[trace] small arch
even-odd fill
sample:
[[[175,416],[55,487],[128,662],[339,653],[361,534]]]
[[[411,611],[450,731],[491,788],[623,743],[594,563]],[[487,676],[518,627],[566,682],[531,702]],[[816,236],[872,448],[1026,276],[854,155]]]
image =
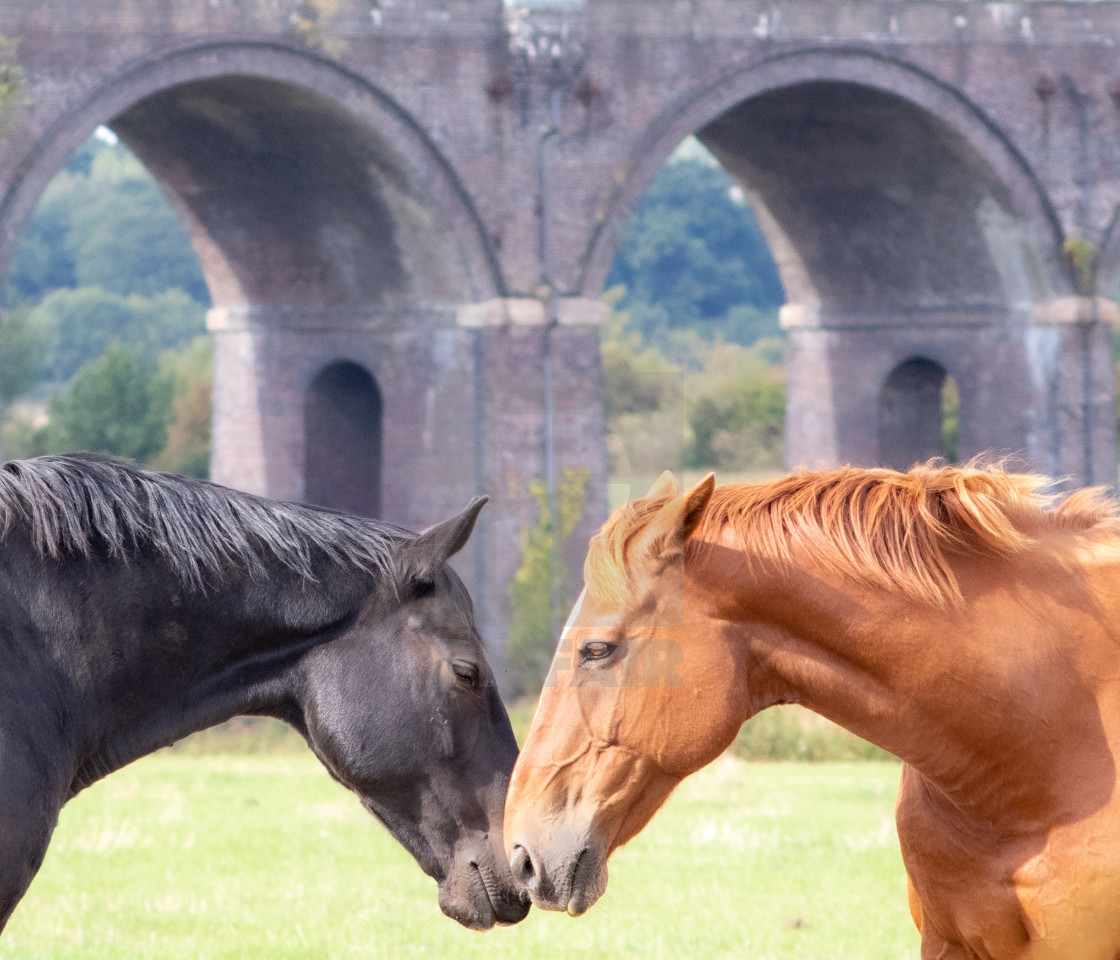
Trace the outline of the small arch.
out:
[[[381,393],[374,378],[364,367],[350,361],[336,361],[324,367],[311,382],[304,400],[304,497],[310,503],[350,513],[373,517],[380,515],[382,466],[383,408]]]
[[[912,357],[897,365],[887,377],[880,393],[878,408],[878,459],[881,464],[904,470],[916,463],[939,457],[951,462],[957,460],[957,435],[959,420],[959,396],[955,382],[942,365],[923,357]]]

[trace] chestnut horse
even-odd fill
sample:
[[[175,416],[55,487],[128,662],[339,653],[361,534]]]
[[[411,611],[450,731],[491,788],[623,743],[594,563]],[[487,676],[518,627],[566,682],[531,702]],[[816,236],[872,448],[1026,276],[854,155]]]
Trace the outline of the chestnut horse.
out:
[[[514,876],[540,907],[580,915],[604,893],[609,854],[640,831],[681,779],[718,757],[748,718],[774,704],[801,703],[904,760],[896,814],[912,915],[922,935],[922,958],[1114,960],[1120,956],[1120,811],[1114,750],[1120,746],[1120,521],[1100,490],[1079,491],[1061,502],[1044,494],[1046,479],[998,470],[928,464],[907,472],[849,468],[716,489],[711,475],[681,496],[667,473],[644,498],[619,509],[590,543],[582,595],[566,626],[507,798],[504,830]]]

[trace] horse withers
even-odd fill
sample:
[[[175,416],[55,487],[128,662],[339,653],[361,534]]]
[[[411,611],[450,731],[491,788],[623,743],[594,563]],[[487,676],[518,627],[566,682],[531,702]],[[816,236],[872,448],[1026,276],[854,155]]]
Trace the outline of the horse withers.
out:
[[[923,959],[956,960],[1116,960],[1120,955],[1120,802],[1115,755],[1120,746],[1120,519],[1100,490],[1078,491],[1063,500],[1045,493],[1047,480],[988,468],[927,465],[904,472],[854,468],[799,474],[762,484],[715,487],[711,476],[681,496],[671,476],[663,477],[646,498],[620,509],[591,542],[585,566],[585,589],[565,629],[507,797],[505,835],[513,872],[539,906],[580,915],[604,892],[609,854],[641,830],[680,780],[720,755],[747,719],[773,704],[803,704],[904,759],[896,816],[913,918],[921,933]]]
[[[447,915],[475,930],[521,920],[529,909],[513,886],[501,838],[503,800],[518,748],[482,648],[469,595],[446,561],[466,543],[485,499],[477,499],[458,515],[417,535],[385,523],[267,499],[176,476],[144,472],[118,461],[79,455],[9,462],[0,469],[0,926],[7,920],[41,864],[61,806],[81,790],[129,762],[194,732],[240,714],[277,717],[297,728],[333,777],[352,790],[438,884],[440,906]]]

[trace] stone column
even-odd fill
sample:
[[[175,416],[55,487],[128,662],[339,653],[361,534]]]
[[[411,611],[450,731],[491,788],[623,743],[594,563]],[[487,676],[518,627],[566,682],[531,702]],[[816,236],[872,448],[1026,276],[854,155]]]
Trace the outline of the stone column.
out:
[[[1112,363],[1112,328],[1120,322],[1120,306],[1104,298],[1070,297],[1036,305],[1028,337],[1031,371],[1045,402],[1034,432],[1034,457],[1052,477],[1068,478],[1067,486],[1102,485],[1117,487],[1117,430]]]
[[[872,318],[823,313],[800,305],[784,308],[782,318],[792,343],[788,371],[787,454],[789,466],[875,465],[885,462],[877,437],[883,386],[899,365],[911,360],[931,360],[955,379],[960,396],[959,460],[981,455],[1010,456],[1012,468],[1039,471],[1077,483],[1116,483],[1116,448],[1108,321],[1120,311],[1104,301],[1069,299],[1042,305],[1032,315],[1014,311],[903,311]]]
[[[608,311],[601,302],[585,298],[560,298],[557,323],[546,329],[544,303],[533,298],[500,298],[459,308],[459,324],[474,335],[481,427],[478,434],[482,489],[493,498],[481,531],[486,582],[476,599],[484,629],[497,651],[503,649],[509,614],[508,587],[522,561],[522,531],[539,523],[539,511],[531,487],[545,483],[546,406],[544,368],[545,337],[550,337],[553,366],[555,463],[559,482],[574,469],[586,473],[580,522],[564,546],[570,601],[578,590],[588,538],[607,515],[605,430],[602,409],[602,378],[599,354],[599,326]]]
[[[275,332],[266,324],[250,316],[249,310],[218,307],[208,311],[207,326],[215,338],[211,468],[211,478],[217,483],[280,499],[299,499],[302,495],[302,400],[281,378],[286,369],[271,357]]]
[[[532,298],[506,298],[462,306],[455,317],[435,309],[379,321],[374,317],[289,316],[284,310],[214,308],[207,319],[216,344],[211,478],[217,482],[270,496],[292,499],[303,498],[304,398],[308,384],[326,364],[342,359],[362,365],[376,380],[384,401],[383,496],[384,518],[416,529],[445,518],[478,492],[491,496],[471,543],[455,563],[475,598],[482,629],[500,663],[509,616],[508,587],[522,560],[522,531],[540,521],[531,485],[545,482],[546,410],[543,367],[546,332],[553,357],[555,462],[559,481],[573,469],[585,473],[581,519],[565,545],[569,600],[578,590],[588,538],[606,517],[608,503],[599,326],[607,311],[603,304],[586,298],[561,298],[557,323],[546,330],[543,304]]]

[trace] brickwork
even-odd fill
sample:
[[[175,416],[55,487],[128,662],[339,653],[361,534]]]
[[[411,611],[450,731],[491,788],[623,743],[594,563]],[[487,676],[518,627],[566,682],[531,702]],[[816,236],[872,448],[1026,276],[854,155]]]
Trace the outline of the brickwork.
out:
[[[544,359],[547,339],[555,374],[557,465],[590,471],[584,518],[570,546],[573,587],[586,536],[606,511],[597,300],[628,212],[682,137],[697,133],[741,183],[773,247],[790,303],[782,314],[790,335],[788,446],[791,463],[881,462],[877,426],[886,378],[907,360],[927,360],[951,374],[961,393],[960,454],[1014,450],[1031,465],[1080,480],[1114,483],[1116,452],[1108,337],[1120,260],[1120,5],[1069,2],[983,3],[966,0],[695,0],[599,0],[521,10],[464,0],[0,0],[0,34],[15,40],[23,87],[0,115],[0,261],[4,260],[47,182],[99,123],[110,124],[151,169],[191,230],[215,302],[210,322],[217,341],[214,440],[215,478],[278,496],[304,495],[305,391],[328,363],[353,362],[371,373],[384,401],[382,508],[385,517],[418,527],[444,517],[477,491],[495,497],[462,564],[499,648],[506,620],[504,587],[518,562],[520,533],[536,514],[529,488],[545,472]],[[549,282],[559,297],[556,329],[544,331]]]

